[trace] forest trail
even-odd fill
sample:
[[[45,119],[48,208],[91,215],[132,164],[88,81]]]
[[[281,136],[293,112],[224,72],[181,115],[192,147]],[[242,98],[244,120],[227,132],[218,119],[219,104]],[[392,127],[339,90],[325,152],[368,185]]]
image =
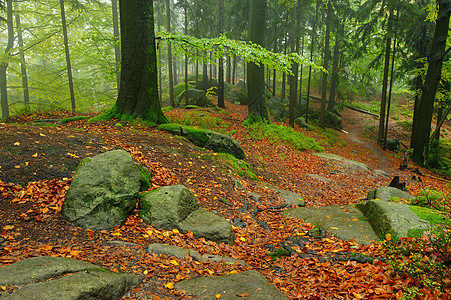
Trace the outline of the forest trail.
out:
[[[360,295],[372,288],[401,290],[410,284],[399,277],[388,277],[385,272],[389,265],[379,261],[377,265],[318,259],[349,251],[375,256],[382,256],[380,245],[374,244],[366,246],[328,236],[323,239],[312,238],[304,241],[311,257],[284,256],[272,261],[267,248],[280,246],[280,243],[296,235],[303,238],[313,226],[301,220],[280,215],[281,209],[274,209],[284,203],[279,194],[268,188],[269,185],[303,195],[307,206],[345,205],[356,203],[375,187],[388,185],[391,179],[366,170],[350,169],[287,145],[251,137],[241,123],[247,112],[245,107],[226,103],[226,114],[206,109],[187,110],[175,109],[166,113],[171,120],[191,114],[198,118],[213,116],[229,123],[228,131],[237,130],[233,137],[239,140],[246,153],[245,161],[258,176],[258,180],[234,173],[231,162],[209,151],[195,147],[184,139],[135,123],[120,127],[113,121],[90,124],[83,120],[61,125],[33,120],[62,118],[61,112],[36,114],[17,117],[0,124],[2,135],[0,142],[0,226],[3,230],[0,237],[0,265],[6,265],[33,256],[63,256],[97,264],[114,271],[128,272],[143,275],[147,279],[123,299],[149,299],[149,295],[156,297],[174,299],[182,296],[173,288],[173,284],[183,279],[214,274],[222,275],[251,270],[256,270],[291,299],[312,299],[315,295],[330,299],[337,293]],[[177,184],[184,184],[197,196],[200,206],[230,220],[239,218],[248,225],[244,228],[234,227],[235,245],[218,244],[175,231],[164,231],[143,224],[135,212],[123,226],[111,231],[94,231],[84,230],[67,222],[59,213],[76,166],[81,160],[115,148],[125,148],[136,160],[156,173],[151,182],[153,188]],[[399,175],[402,181],[410,179],[411,173],[398,171],[401,157],[377,149],[377,145],[361,136],[365,119],[351,112],[349,118],[354,123],[344,124],[349,133],[347,144],[324,145],[325,151],[367,164],[371,169],[383,168],[390,176]],[[173,244],[205,254],[228,256],[246,261],[247,265],[196,262],[188,259],[174,259],[147,253],[147,246],[152,243]],[[448,189],[444,182],[424,176],[423,183],[409,183],[410,192],[415,195],[426,185],[441,190]],[[264,229],[248,212],[255,208],[259,208],[258,221],[267,223],[269,230]],[[314,131],[304,131],[297,127],[297,131],[314,138],[325,138]],[[236,179],[244,186],[244,191],[236,188]],[[311,177],[307,174],[319,175],[329,181]],[[261,196],[259,202],[248,191]],[[134,244],[117,244],[110,241],[129,243]],[[247,205],[248,211],[239,210]],[[379,280],[373,280],[377,272]],[[338,281],[335,274],[341,274]]]

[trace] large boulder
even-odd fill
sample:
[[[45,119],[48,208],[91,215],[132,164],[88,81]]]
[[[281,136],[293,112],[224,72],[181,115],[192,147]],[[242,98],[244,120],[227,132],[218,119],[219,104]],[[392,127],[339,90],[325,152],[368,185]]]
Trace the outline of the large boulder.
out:
[[[139,168],[134,162],[131,156],[124,150],[113,150],[81,162],[76,172],[66,196],[62,208],[62,214],[67,220],[75,225],[86,229],[101,230],[111,230],[116,226],[120,226],[124,222],[134,209],[138,198],[138,194],[141,184],[141,177]]]
[[[430,228],[430,222],[421,219],[410,209],[408,205],[393,202],[377,200],[368,200],[368,201],[356,204],[356,207],[362,211],[368,220],[376,234],[382,239],[388,233],[396,237],[405,237],[409,236],[409,230],[422,229],[426,229]]]
[[[234,104],[247,105],[248,103],[248,95],[242,90],[234,86],[227,82],[224,82],[224,94],[225,98],[231,102],[236,103]]]
[[[247,89],[247,83],[246,83],[242,80],[241,80],[237,82],[235,86],[244,91],[248,90]]]
[[[392,201],[394,197],[395,198],[401,198],[409,200],[413,200],[415,198],[414,197],[407,193],[397,188],[393,187],[380,187],[367,193],[367,199],[371,200],[373,199],[377,199],[385,201]]]
[[[196,299],[217,299],[217,294],[221,294],[221,299],[241,299],[241,297],[245,297],[245,299],[264,300],[284,300],[288,299],[285,295],[267,281],[265,277],[256,271],[246,271],[242,273],[219,276],[212,276],[202,277],[181,281],[176,283],[175,286],[178,289],[185,290]]]
[[[363,163],[356,161],[344,158],[334,154],[328,153],[314,153],[312,154],[326,159],[342,162],[340,163],[342,163],[348,167],[350,168],[354,168],[366,170],[372,170]]]
[[[224,243],[233,244],[234,238],[233,230],[231,224],[225,219],[213,213],[201,208],[200,208],[190,214],[187,218],[180,222],[179,227],[184,232],[191,231],[195,237],[203,237],[209,240],[219,243]]]
[[[178,229],[185,232],[191,231],[195,237],[203,237],[221,244],[222,242],[232,244],[234,239],[233,231],[229,222],[223,218],[218,216],[213,213],[200,208],[197,199],[189,189],[182,185],[176,185],[174,186],[168,186],[143,194],[140,199],[139,204],[139,215],[144,222],[157,228],[167,230]]]
[[[206,92],[203,90],[192,88],[188,90],[188,105],[193,105],[201,107],[214,107],[215,105],[206,96]],[[181,107],[185,107],[186,103],[185,96],[185,91],[183,91],[176,100],[176,106]]]
[[[133,286],[137,285],[141,282],[141,278],[137,275],[112,272],[93,264],[67,258],[59,257],[34,257],[0,268],[0,286],[11,286],[16,287],[11,292],[3,293],[0,298],[11,299],[111,299],[120,299]]]
[[[286,106],[279,97],[274,96],[268,100],[268,108],[270,113],[274,118],[276,121],[285,122],[287,115],[287,108]]]
[[[179,125],[181,124],[170,123],[172,124],[163,124],[158,127],[159,130],[163,130],[186,138],[194,144],[199,147],[203,147],[217,152],[226,153],[230,154],[239,159],[245,158],[244,151],[241,146],[236,140],[231,137],[214,131],[208,130],[199,129],[189,126]]]
[[[152,226],[166,230],[171,230],[175,228],[179,229],[179,223],[189,216],[188,215],[199,208],[198,201],[194,195],[189,189],[182,185],[177,185],[173,186],[166,186],[146,193],[140,198],[139,205],[140,210],[139,215],[145,223],[154,225]]]
[[[311,130],[310,126],[306,123],[305,119],[301,117],[299,117],[294,120],[294,123],[298,125],[302,128],[306,130]]]

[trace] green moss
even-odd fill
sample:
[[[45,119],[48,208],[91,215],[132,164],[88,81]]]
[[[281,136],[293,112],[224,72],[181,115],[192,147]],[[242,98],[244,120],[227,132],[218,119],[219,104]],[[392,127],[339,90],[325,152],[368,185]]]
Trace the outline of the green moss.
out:
[[[139,210],[138,214],[140,218],[145,219],[149,219],[149,216],[151,212],[152,205],[149,201],[145,201],[144,199],[146,195],[153,192],[154,191],[150,191],[139,195]]]
[[[185,114],[183,118],[177,117],[172,117],[171,121],[185,125],[190,126],[195,126],[200,128],[214,130],[223,133],[227,133],[227,129],[231,126],[231,122],[227,122],[220,118],[213,116],[209,113],[204,111],[200,112],[198,111],[192,111]]]
[[[159,130],[162,130],[170,132],[177,135],[183,136],[187,138],[197,146],[202,146],[207,142],[209,138],[208,134],[208,130],[199,129],[189,126],[184,126],[179,124],[173,123],[166,123],[168,124],[163,124],[158,127]]]
[[[76,171],[77,173],[79,169],[83,166],[90,162],[92,158],[88,157],[84,158],[83,160],[81,160],[76,169]]]
[[[121,121],[121,123],[132,123],[138,117],[136,116],[124,113],[120,113],[118,110],[117,105],[115,105],[108,112],[89,119],[88,123],[98,122],[105,121],[113,119],[117,119]],[[149,108],[143,122],[149,126],[154,126],[157,124],[161,124],[168,123],[167,119],[161,111],[161,109],[153,109]]]
[[[276,251],[272,252],[268,252],[265,254],[271,256],[271,260],[275,260],[281,256],[289,256],[293,253],[285,249],[277,249]]]
[[[305,150],[320,151],[318,152],[324,151],[324,148],[319,145],[314,139],[306,136],[301,133],[295,131],[293,128],[271,124],[254,123],[254,124],[248,126],[250,133],[251,137],[255,139],[262,139],[264,138],[275,143],[283,143],[288,144],[292,146],[301,151]]]
[[[149,172],[147,168],[141,165],[138,165],[138,167],[140,171],[140,191],[144,191],[148,190],[151,186],[150,182],[151,178],[155,175]]]
[[[71,117],[62,119],[59,121],[58,122],[59,124],[63,124],[76,121],[81,120],[88,119],[91,117],[87,116],[79,116],[75,117]]]
[[[242,125],[245,126],[249,126],[255,124],[268,124],[270,123],[269,119],[264,119],[260,116],[256,116],[255,114],[251,113],[246,120],[243,121]]]
[[[163,107],[162,110],[162,112],[164,112],[172,110],[174,108],[171,106],[166,106],[168,107]]]
[[[236,158],[229,154],[223,153],[219,153],[210,157],[219,164],[218,165],[222,164],[226,168],[232,171],[232,172],[240,177],[252,179],[257,180],[258,178],[247,162]]]

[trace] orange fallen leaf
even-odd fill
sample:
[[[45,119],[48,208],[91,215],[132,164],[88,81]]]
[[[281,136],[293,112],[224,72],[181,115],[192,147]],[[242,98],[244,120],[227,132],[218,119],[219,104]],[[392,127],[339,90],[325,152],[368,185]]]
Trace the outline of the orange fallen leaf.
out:
[[[14,228],[14,225],[6,225],[6,226],[2,228],[5,230],[9,230]]]
[[[4,286],[0,286],[0,290],[1,288],[4,292],[7,288]]]
[[[170,282],[164,285],[164,287],[168,289],[174,289],[174,283]]]
[[[244,292],[245,293],[238,294],[237,297],[247,297],[250,295],[248,293]]]

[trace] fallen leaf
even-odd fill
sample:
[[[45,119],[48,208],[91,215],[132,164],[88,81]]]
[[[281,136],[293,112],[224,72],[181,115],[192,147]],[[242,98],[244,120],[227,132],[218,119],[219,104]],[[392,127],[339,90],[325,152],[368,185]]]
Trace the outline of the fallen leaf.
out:
[[[237,297],[247,297],[250,295],[248,293],[244,292],[245,293],[238,294]]]
[[[37,158],[38,157],[38,153],[36,153],[32,155],[32,157]]]
[[[221,294],[216,294],[215,297],[216,299],[220,299],[221,298]]]
[[[13,144],[16,146],[20,146],[20,142],[17,142]]]
[[[353,217],[352,221],[358,221],[360,219],[354,218]]]
[[[14,228],[14,225],[5,225],[7,226],[3,227],[3,230],[9,230]]]
[[[4,291],[7,289],[5,286],[0,286],[0,289]]]
[[[171,282],[168,283],[163,286],[168,289],[174,289],[174,284]]]
[[[46,135],[41,133],[40,134],[41,137],[46,137]]]
[[[334,227],[330,227],[330,229],[338,230],[340,228]]]
[[[174,265],[175,266],[179,266],[179,263],[175,260],[170,260],[170,263]]]

